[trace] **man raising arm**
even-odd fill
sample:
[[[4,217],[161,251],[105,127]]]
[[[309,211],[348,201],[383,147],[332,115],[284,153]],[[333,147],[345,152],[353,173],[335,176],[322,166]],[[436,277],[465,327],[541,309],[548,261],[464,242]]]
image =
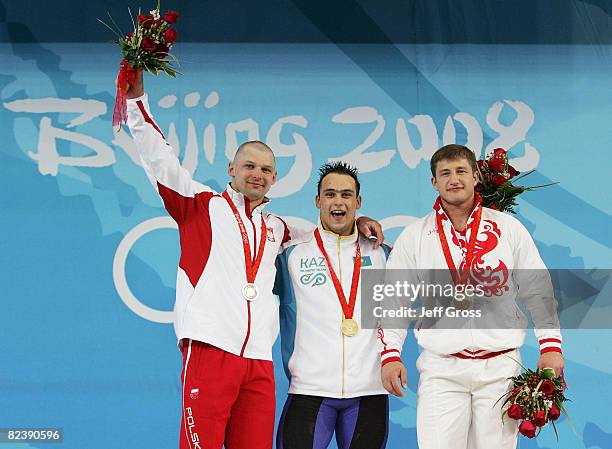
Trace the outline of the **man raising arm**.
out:
[[[134,84],[128,91],[128,124],[145,170],[157,189],[168,212],[178,224],[181,248],[181,253],[177,278],[174,328],[183,354],[182,389],[182,419],[180,437],[180,448],[220,449],[223,445],[228,449],[268,449],[272,447],[275,407],[275,394],[271,349],[276,337],[278,309],[272,290],[276,273],[275,260],[281,246],[290,239],[291,233],[281,219],[265,211],[269,201],[265,196],[276,180],[275,160],[272,150],[262,142],[252,141],[241,144],[228,167],[229,182],[222,194],[194,181],[175,156],[150,111],[143,85],[142,70],[138,70]],[[370,228],[366,217],[363,222]]]

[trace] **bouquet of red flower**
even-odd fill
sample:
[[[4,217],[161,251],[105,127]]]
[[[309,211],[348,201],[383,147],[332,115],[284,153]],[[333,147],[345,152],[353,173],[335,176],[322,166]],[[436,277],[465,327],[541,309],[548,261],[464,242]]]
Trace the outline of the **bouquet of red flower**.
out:
[[[113,125],[121,126],[121,122],[127,122],[127,113],[126,92],[135,79],[135,69],[141,68],[155,75],[162,72],[174,77],[179,73],[173,64],[178,62],[176,58],[169,53],[178,36],[177,32],[171,25],[178,21],[178,13],[170,9],[164,14],[160,15],[160,4],[158,0],[157,7],[148,14],[138,14],[137,21],[132,17],[134,30],[125,36],[109,14],[112,23],[115,29],[99,19],[98,20],[114,32],[118,37],[115,43],[119,45],[123,57],[117,79],[117,94],[113,116]]]
[[[507,152],[501,148],[496,148],[493,153],[487,156],[482,160],[477,160],[480,181],[476,187],[476,191],[480,194],[483,206],[495,209],[504,212],[508,212],[515,213],[516,197],[525,191],[538,189],[538,188],[556,184],[554,183],[538,186],[527,187],[523,186],[516,186],[510,181],[514,178],[514,182],[532,173],[534,170],[525,173],[519,176],[520,172],[509,164]]]
[[[562,413],[567,417],[570,424],[569,417],[563,403],[568,400],[564,395],[566,385],[562,376],[556,378],[552,369],[546,368],[535,371],[523,367],[524,371],[520,375],[510,378],[513,382],[513,389],[499,399],[505,398],[502,408],[508,404],[502,415],[502,420],[507,416],[518,421],[522,420],[518,428],[520,433],[529,438],[534,438],[546,424],[551,423],[558,438],[555,422]]]

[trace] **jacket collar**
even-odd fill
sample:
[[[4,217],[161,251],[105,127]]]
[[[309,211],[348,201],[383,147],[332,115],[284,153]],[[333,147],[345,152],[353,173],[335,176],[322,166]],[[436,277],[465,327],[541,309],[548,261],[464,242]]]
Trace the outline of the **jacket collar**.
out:
[[[261,213],[263,209],[266,205],[270,203],[270,199],[265,196],[263,202],[249,213],[250,206],[250,202],[249,198],[234,189],[228,181],[226,191],[235,205],[238,210],[243,210],[247,216],[251,216],[253,212],[254,213]]]
[[[474,218],[475,213],[478,209],[482,207],[482,199],[480,195],[475,191],[474,202],[472,209],[467,219],[466,230],[468,226],[469,227]],[[440,196],[438,196],[433,206],[433,208],[437,214],[441,217],[443,223],[447,222],[451,223],[449,218],[443,208],[442,205]]]
[[[358,234],[356,223],[354,225],[352,234],[346,236],[342,236],[331,231],[323,229],[322,225],[319,218],[317,227],[319,230],[324,245],[330,244],[337,245],[338,243],[342,246],[347,246],[354,245],[358,238],[359,232]]]

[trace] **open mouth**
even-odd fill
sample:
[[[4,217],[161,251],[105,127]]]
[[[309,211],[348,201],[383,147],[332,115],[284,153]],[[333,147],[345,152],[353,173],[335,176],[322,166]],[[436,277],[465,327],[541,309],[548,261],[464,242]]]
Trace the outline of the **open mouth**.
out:
[[[345,216],[346,215],[346,211],[334,210],[332,210],[331,213],[332,217],[337,218],[341,218]]]

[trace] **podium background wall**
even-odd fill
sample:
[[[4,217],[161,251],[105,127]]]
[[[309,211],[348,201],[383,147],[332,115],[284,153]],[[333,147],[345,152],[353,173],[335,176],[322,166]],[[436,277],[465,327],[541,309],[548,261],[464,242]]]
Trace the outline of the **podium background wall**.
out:
[[[364,213],[382,220],[391,243],[404,225],[430,211],[436,194],[430,186],[429,157],[443,143],[467,143],[479,156],[496,147],[508,148],[519,171],[536,170],[525,182],[530,185],[559,181],[560,185],[526,194],[519,200],[518,217],[532,234],[549,268],[581,269],[609,268],[612,254],[612,204],[610,200],[612,1],[422,1],[348,2],[278,1],[182,2],[174,0],[161,5],[179,10],[179,44],[174,48],[184,74],[176,79],[147,77],[145,83],[156,119],[196,179],[222,190],[227,180],[227,163],[238,143],[250,137],[265,140],[277,151],[279,174],[270,209],[298,223],[317,222],[314,200],[318,167],[331,158],[345,159],[360,167]],[[111,129],[118,50],[107,42],[111,33],[95,20],[109,11],[127,33],[129,26],[126,4],[137,10],[137,2],[108,1],[91,4],[65,0],[51,2],[0,0],[0,169],[3,191],[0,197],[3,288],[0,303],[0,427],[64,427],[64,447],[72,449],[169,448],[177,446],[180,414],[180,362],[171,321],[179,238],[138,162],[130,134]],[[564,331],[569,405],[577,433],[564,421],[560,422],[560,443],[547,428],[536,441],[520,439],[519,448],[612,448],[610,329],[570,329]],[[392,398],[389,448],[416,448],[415,422],[416,344],[410,336],[403,354],[409,368],[409,390],[403,399]],[[533,367],[537,359],[536,341],[530,332],[522,357]],[[277,369],[278,408],[283,406],[287,384],[279,362]],[[609,313],[607,305],[592,304],[592,314]],[[38,448],[37,443],[5,447]]]

